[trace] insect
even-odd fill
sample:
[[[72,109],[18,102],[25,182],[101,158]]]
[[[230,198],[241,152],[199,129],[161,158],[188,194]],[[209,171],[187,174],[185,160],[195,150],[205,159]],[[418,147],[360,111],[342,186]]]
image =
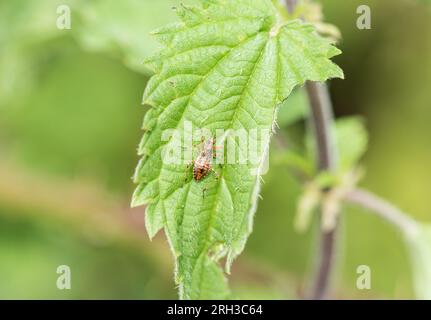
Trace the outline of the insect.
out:
[[[192,162],[193,166],[193,177],[195,181],[200,181],[204,178],[212,171],[218,179],[218,174],[213,170],[212,165],[212,160],[215,156],[214,150],[215,148],[215,142],[214,138],[211,138],[206,141],[202,137],[202,142],[203,146],[196,159]]]

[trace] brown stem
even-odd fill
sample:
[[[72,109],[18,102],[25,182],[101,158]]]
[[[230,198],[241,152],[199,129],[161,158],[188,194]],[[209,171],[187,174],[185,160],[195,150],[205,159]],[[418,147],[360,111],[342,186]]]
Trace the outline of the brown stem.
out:
[[[288,12],[291,13],[293,12],[297,4],[298,0],[285,0],[285,4]]]
[[[332,171],[336,169],[337,163],[337,154],[335,148],[335,140],[333,136],[331,127],[333,122],[332,104],[330,98],[327,86],[323,83],[311,82],[306,82],[306,89],[311,110],[311,127],[316,140],[318,170],[323,171]]]
[[[319,171],[335,171],[337,164],[337,153],[335,149],[335,140],[331,129],[333,121],[332,105],[327,86],[324,84],[313,82],[306,82],[306,88],[311,110],[311,126],[315,138],[317,153],[317,163]],[[309,297],[312,299],[325,299],[329,289],[332,271],[334,263],[334,257],[337,228],[335,228],[331,231],[321,231],[320,240],[320,253],[314,283]],[[293,12],[298,1],[296,0],[285,0],[285,5],[289,13]]]
[[[336,170],[336,162],[337,154],[335,148],[335,143],[331,128],[333,121],[332,106],[327,86],[325,84],[313,82],[307,82],[306,89],[308,94],[311,111],[311,126],[314,134],[317,152],[317,163],[319,171],[332,171]],[[320,254],[316,270],[315,280],[310,295],[310,299],[326,299],[330,284],[334,262],[337,227],[330,231],[321,231],[319,242],[320,248]]]

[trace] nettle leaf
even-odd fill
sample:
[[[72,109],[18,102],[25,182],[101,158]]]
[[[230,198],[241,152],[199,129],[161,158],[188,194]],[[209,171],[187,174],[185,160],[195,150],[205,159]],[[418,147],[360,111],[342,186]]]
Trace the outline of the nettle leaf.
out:
[[[132,206],[146,205],[146,226],[151,237],[164,228],[176,260],[176,280],[179,285],[180,299],[202,299],[227,298],[229,294],[224,274],[218,264],[219,259],[226,258],[226,272],[236,256],[241,253],[251,229],[259,191],[259,173],[269,145],[269,135],[258,135],[255,139],[258,145],[264,145],[257,153],[258,161],[248,161],[244,164],[228,163],[214,167],[219,177],[212,173],[201,181],[195,181],[185,161],[178,164],[167,163],[161,160],[166,151],[175,149],[178,142],[176,138],[164,139],[166,130],[188,131],[188,124],[192,124],[194,128],[207,128],[213,135],[217,129],[232,130],[271,130],[276,116],[276,106],[287,98],[295,86],[303,84],[306,80],[323,81],[333,77],[343,77],[342,70],[328,59],[341,52],[316,33],[313,26],[299,21],[282,21],[270,0],[202,0],[200,6],[180,6],[176,9],[181,21],[158,30],[153,34],[164,44],[164,48],[147,62],[155,71],[144,92],[144,103],[154,107],[145,116],[143,127],[145,132],[138,152],[142,157],[135,174],[135,181],[138,185],[133,197]],[[237,156],[248,157],[247,147],[235,141]]]

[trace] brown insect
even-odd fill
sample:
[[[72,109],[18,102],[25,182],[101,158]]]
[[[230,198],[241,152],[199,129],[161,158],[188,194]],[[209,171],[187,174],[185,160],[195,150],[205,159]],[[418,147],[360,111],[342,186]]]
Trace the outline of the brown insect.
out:
[[[205,142],[203,137],[202,141],[203,145],[202,149],[195,160],[193,162],[193,178],[197,181],[199,181],[206,177],[212,171],[218,179],[218,175],[212,168],[212,160],[215,156],[214,150],[215,148],[214,142],[215,144],[214,138],[211,138],[206,141]]]

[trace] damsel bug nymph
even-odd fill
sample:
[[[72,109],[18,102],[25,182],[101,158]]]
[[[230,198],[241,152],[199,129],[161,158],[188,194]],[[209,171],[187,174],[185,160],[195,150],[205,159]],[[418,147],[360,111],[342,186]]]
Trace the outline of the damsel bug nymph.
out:
[[[200,181],[201,180],[208,175],[211,170],[215,173],[212,168],[212,163],[214,148],[214,140],[215,139],[211,138],[204,142],[203,147],[196,158],[193,163],[193,176],[196,181]]]

